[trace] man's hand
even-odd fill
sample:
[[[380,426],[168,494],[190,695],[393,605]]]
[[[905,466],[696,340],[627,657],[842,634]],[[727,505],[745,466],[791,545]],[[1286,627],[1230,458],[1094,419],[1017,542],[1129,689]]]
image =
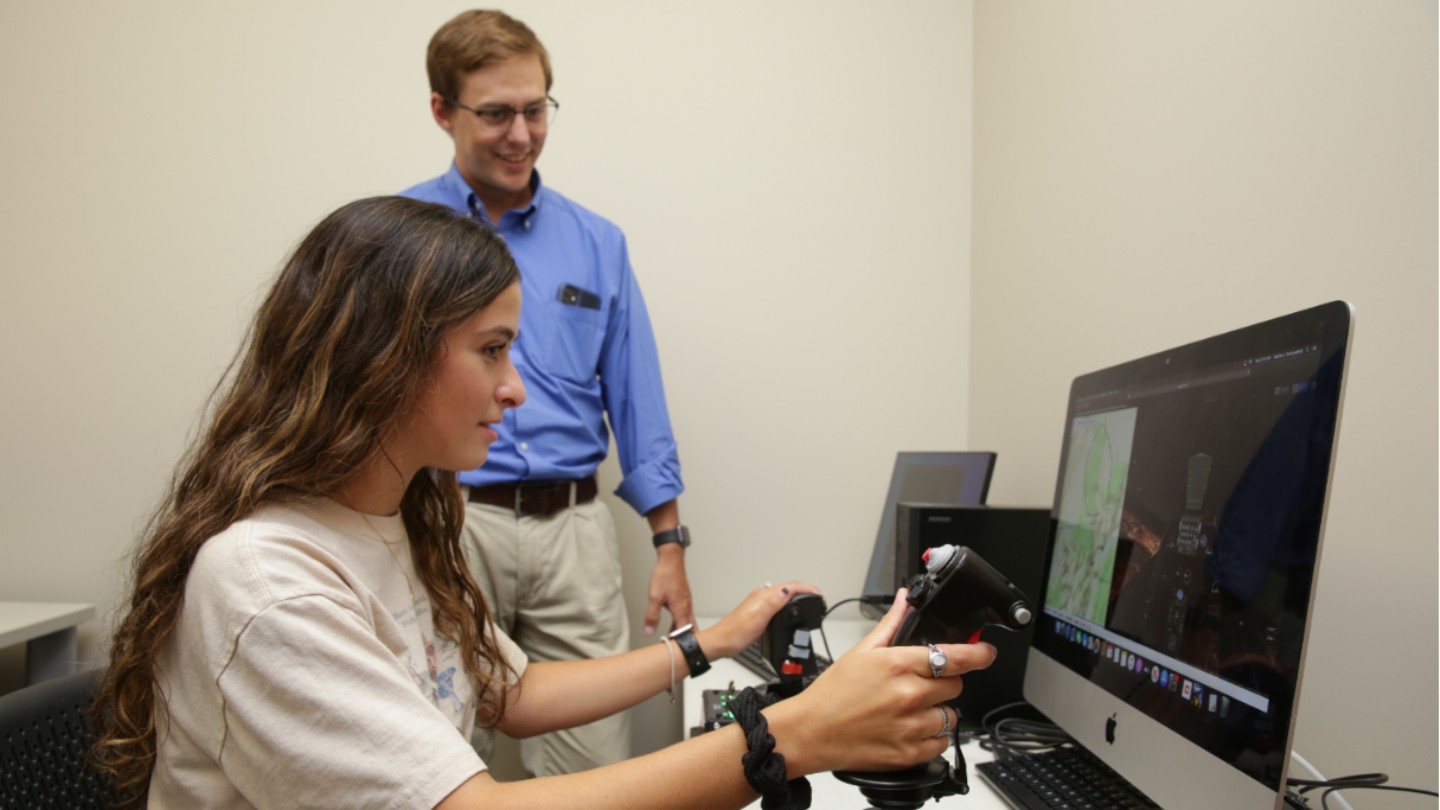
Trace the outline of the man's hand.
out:
[[[684,549],[675,544],[667,544],[656,549],[657,559],[649,581],[647,610],[644,619],[643,631],[646,636],[653,636],[658,625],[662,606],[669,611],[673,619],[672,628],[694,623],[692,599],[684,564]]]

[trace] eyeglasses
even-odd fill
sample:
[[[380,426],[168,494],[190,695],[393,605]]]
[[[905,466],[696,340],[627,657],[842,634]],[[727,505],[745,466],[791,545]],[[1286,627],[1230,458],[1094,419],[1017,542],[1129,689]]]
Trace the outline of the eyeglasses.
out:
[[[481,107],[472,107],[462,104],[454,99],[446,99],[447,103],[476,115],[485,128],[493,130],[509,130],[517,114],[523,116],[527,126],[533,129],[544,129],[558,115],[559,102],[548,96],[545,101],[532,104],[521,109],[505,105],[493,105]]]

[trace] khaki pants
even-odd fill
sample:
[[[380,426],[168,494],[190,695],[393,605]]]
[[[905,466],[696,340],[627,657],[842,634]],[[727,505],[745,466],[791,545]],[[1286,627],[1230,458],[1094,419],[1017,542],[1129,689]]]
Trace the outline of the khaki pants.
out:
[[[486,598],[495,621],[533,661],[577,660],[617,654],[629,650],[629,622],[623,598],[616,532],[609,509],[598,498],[548,516],[518,516],[509,509],[467,502],[462,538],[469,567]],[[631,722],[627,711],[587,725],[520,741],[521,762],[529,776],[571,773],[629,758]],[[494,752],[496,730],[479,728],[471,742],[487,762]]]

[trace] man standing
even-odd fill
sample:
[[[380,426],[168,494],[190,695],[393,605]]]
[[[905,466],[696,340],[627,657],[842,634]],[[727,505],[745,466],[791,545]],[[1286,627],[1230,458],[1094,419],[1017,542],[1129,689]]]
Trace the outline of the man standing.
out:
[[[653,333],[620,228],[542,184],[535,166],[559,106],[549,95],[553,77],[547,51],[527,25],[497,11],[466,11],[442,26],[430,41],[427,57],[433,118],[455,143],[454,163],[445,174],[410,188],[402,195],[445,205],[489,224],[505,239],[521,270],[524,305],[513,356],[528,391],[524,408],[507,411],[485,467],[460,474],[467,502],[464,540],[471,567],[499,623],[533,660],[569,660],[614,654],[629,649],[628,621],[622,596],[617,542],[611,514],[596,496],[595,470],[608,451],[607,416],[615,437],[624,479],[615,493],[650,522],[657,559],[649,583],[645,633],[655,632],[663,605],[678,627],[694,622],[684,562],[689,533],[680,523],[677,499],[684,488],[666,406]],[[623,714],[590,725],[521,742],[522,761],[530,775],[564,774],[628,757],[629,717]],[[692,639],[681,632],[676,645],[694,654]],[[493,741],[476,739],[483,756]]]

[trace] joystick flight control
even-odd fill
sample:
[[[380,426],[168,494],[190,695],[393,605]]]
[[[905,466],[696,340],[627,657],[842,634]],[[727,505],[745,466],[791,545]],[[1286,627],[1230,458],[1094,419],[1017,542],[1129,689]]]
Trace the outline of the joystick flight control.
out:
[[[907,599],[909,607],[892,646],[950,643],[974,643],[980,640],[982,630],[989,625],[1015,631],[1023,630],[1033,619],[1033,611],[1026,595],[976,553],[967,547],[946,545],[928,549],[923,556],[927,571],[911,579]]]
[[[1033,620],[1033,609],[1026,596],[975,552],[964,546],[941,546],[925,551],[926,571],[911,580],[907,597],[908,608],[891,646],[977,642],[985,627],[999,627],[1018,632]],[[833,774],[842,781],[857,786],[877,810],[914,810],[931,798],[968,793],[965,761],[956,737],[955,742],[955,764],[953,768],[941,758],[905,770],[879,773],[838,771]]]
[[[796,695],[812,682],[819,673],[818,661],[813,646],[813,634],[820,628],[826,613],[825,600],[817,594],[801,593],[793,596],[783,608],[773,616],[760,640],[761,653],[778,674],[778,682],[769,685],[769,692],[782,698]]]

